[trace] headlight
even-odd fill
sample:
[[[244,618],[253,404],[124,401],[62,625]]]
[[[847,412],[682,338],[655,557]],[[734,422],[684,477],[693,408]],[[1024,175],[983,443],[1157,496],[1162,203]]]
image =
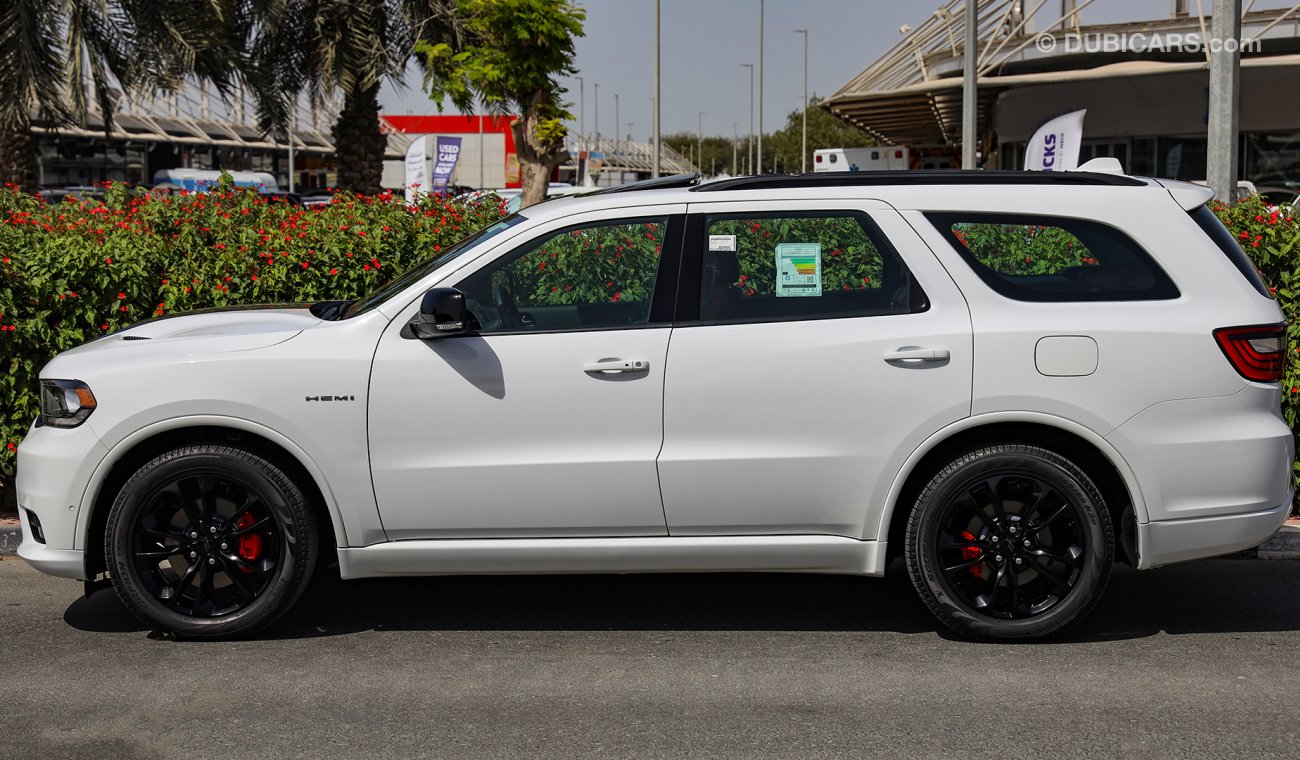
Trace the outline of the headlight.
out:
[[[94,395],[85,383],[75,380],[57,380],[41,379],[41,411],[43,424],[54,427],[69,428],[75,427],[83,423],[98,406]]]

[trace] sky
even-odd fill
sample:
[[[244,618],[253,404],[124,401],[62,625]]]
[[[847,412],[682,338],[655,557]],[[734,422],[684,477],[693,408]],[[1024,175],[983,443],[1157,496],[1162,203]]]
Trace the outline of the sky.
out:
[[[791,31],[799,27],[809,29],[808,94],[829,95],[862,71],[900,39],[900,25],[917,26],[939,7],[942,0],[765,0],[762,129],[769,134],[784,125],[788,113],[802,107],[803,37]],[[740,64],[758,62],[760,0],[661,0],[661,129],[664,134],[702,130],[705,135],[747,134],[749,125],[749,73]],[[585,83],[583,98],[576,78],[564,80],[575,117],[582,111],[587,132],[610,136],[616,132],[614,94],[619,95],[619,132],[646,142],[651,130],[654,71],[654,0],[586,0],[579,4],[587,10],[586,35],[576,41],[576,65]],[[1171,12],[1172,0],[1095,0],[1081,11],[1084,25],[1163,18]],[[419,88],[419,75],[410,75],[405,91],[387,85],[381,93],[381,105],[387,113],[439,113]],[[1290,7],[1294,0],[1256,0],[1254,8]],[[754,104],[756,132],[758,128],[758,80],[756,64]],[[1055,8],[1060,0],[1045,0],[1041,15]],[[1200,0],[1208,15],[1213,0]],[[576,119],[569,129],[580,131]],[[1038,0],[1026,0],[1031,10]]]

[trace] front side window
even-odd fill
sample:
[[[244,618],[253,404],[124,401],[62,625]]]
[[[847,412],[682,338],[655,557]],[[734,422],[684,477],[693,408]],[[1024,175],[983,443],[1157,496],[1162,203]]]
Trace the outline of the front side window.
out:
[[[700,297],[700,319],[704,321],[755,321],[804,319],[908,312],[922,307],[923,299],[890,244],[864,213],[848,212],[797,212],[756,215],[724,214],[705,216]]]
[[[648,323],[658,267],[669,218],[660,217],[602,221],[573,226],[531,241],[460,282],[457,286],[465,295],[468,308],[478,320],[480,333],[585,329],[640,325]]]
[[[989,214],[943,213],[926,214],[972,269],[995,291],[1011,299],[1039,302],[1141,300],[1176,298],[1179,292],[1171,280],[1136,242],[1119,230],[1098,222],[1071,218]]]

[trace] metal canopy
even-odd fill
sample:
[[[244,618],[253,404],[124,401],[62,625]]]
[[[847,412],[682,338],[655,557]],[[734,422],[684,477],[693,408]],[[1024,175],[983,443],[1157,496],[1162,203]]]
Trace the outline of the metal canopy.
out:
[[[1066,35],[1144,34],[1203,34],[1205,18],[1195,14],[1134,23],[1080,26],[1080,12],[1096,0],[1065,4],[1041,0],[978,0],[977,23],[978,123],[982,134],[991,126],[993,106],[999,94],[1013,86],[1074,81],[1079,79],[1206,69],[1208,53],[1165,54],[1157,61],[1138,53],[1064,55]],[[902,27],[903,37],[888,52],[821,103],[821,107],[888,144],[908,145],[959,144],[961,133],[962,67],[965,0],[949,0],[915,28]],[[1290,8],[1248,11],[1242,17],[1242,36],[1294,50],[1300,11],[1300,4]],[[1243,55],[1242,67],[1292,64],[1293,55],[1270,55],[1266,53]],[[1043,53],[1034,42],[1046,34],[1054,41],[1053,50]],[[1046,10],[1047,5],[1059,11],[1065,5],[1064,15]]]

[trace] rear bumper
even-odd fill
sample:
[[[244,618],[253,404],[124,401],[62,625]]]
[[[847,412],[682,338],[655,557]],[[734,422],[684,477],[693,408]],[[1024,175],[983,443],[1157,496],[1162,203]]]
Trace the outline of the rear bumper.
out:
[[[1288,490],[1285,500],[1274,508],[1264,511],[1200,518],[1154,522],[1138,525],[1139,557],[1138,569],[1148,569],[1167,564],[1233,553],[1256,547],[1271,538],[1288,518],[1292,504],[1293,492]]]

